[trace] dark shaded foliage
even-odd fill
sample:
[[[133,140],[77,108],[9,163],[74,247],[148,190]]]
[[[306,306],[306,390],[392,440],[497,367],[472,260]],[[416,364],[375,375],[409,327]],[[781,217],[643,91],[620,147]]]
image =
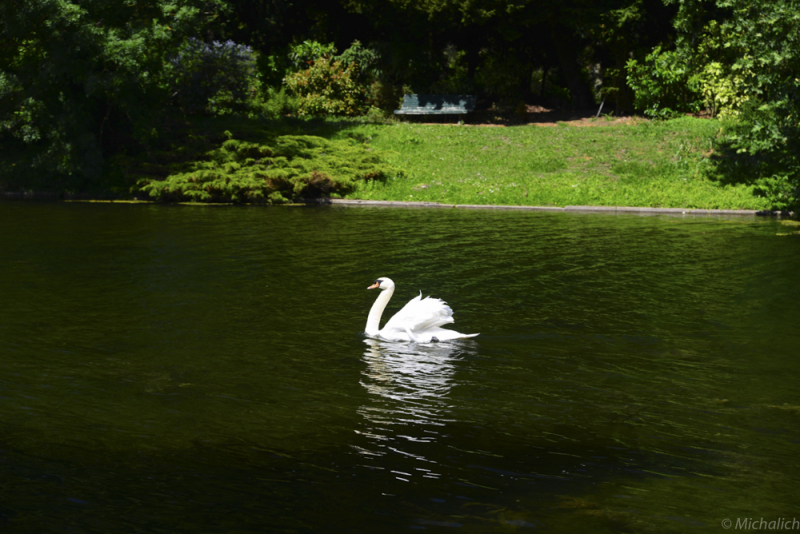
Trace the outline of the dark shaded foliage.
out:
[[[246,107],[255,70],[255,61],[250,47],[236,44],[232,41],[207,43],[191,37],[178,53],[169,60],[172,70],[174,95],[181,108],[190,113],[208,113],[221,110],[241,110]]]

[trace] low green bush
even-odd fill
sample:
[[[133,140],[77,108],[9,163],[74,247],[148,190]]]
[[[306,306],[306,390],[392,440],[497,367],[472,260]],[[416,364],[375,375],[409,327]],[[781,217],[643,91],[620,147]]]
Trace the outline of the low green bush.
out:
[[[306,197],[341,196],[354,190],[359,182],[383,179],[399,172],[386,163],[383,156],[353,139],[333,141],[311,135],[281,135],[268,143],[252,142],[234,139],[230,133],[226,132],[228,138],[207,153],[188,161],[177,161],[162,167],[143,166],[142,170],[152,174],[140,178],[137,187],[154,199],[169,201],[230,202],[238,203],[247,202],[283,203]],[[180,159],[180,155],[173,155],[173,159]],[[165,170],[169,175],[163,178]]]
[[[271,119],[276,119],[283,116],[296,115],[299,108],[299,98],[289,92],[286,88],[282,87],[278,89],[273,87],[266,87],[252,102],[251,107],[253,115],[260,116]]]
[[[737,88],[742,86],[744,80],[742,76],[732,75],[727,71],[726,66],[719,62],[713,61],[705,65],[699,76],[700,82],[700,90],[703,96],[706,109],[712,117],[729,118],[736,117],[747,99]]]
[[[300,116],[342,116],[355,117],[369,114],[373,123],[378,117],[376,110],[382,110],[385,116],[399,108],[404,92],[410,92],[409,88],[388,81],[381,70],[376,67],[381,55],[376,49],[362,46],[359,41],[355,41],[338,57],[332,44],[324,45],[314,42],[306,42],[293,48],[289,56],[294,62],[296,69],[285,77],[283,83],[290,93],[298,98],[296,114]]]
[[[290,90],[300,96],[298,115],[303,116],[357,116],[362,114],[366,111],[367,103],[367,87],[357,81],[358,69],[356,64],[345,65],[342,61],[326,56],[317,59],[308,69],[299,71],[286,78],[285,83]]]

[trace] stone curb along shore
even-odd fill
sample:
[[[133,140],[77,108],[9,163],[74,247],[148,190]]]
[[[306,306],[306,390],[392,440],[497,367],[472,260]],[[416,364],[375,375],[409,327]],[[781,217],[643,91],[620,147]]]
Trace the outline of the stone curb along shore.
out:
[[[611,206],[567,206],[563,207],[549,206],[489,205],[461,204],[444,204],[436,202],[368,200],[347,199],[312,198],[301,200],[305,204],[348,206],[361,206],[423,208],[436,208],[490,210],[569,212],[624,213],[657,214],[690,215],[729,215],[783,217],[793,217],[795,212],[761,210],[666,208]],[[94,201],[105,202],[130,202],[131,200],[107,198],[84,194],[63,194],[48,192],[0,192],[0,198],[34,200]],[[146,200],[132,199],[136,202],[151,202]]]
[[[445,204],[434,202],[418,202],[340,199],[308,199],[305,203],[350,206],[373,206],[398,207],[436,208],[533,211],[566,212],[630,213],[655,214],[700,215],[733,215],[756,216],[775,216],[788,217],[792,216],[793,212],[761,210],[705,209],[673,208],[634,207],[614,206],[567,206],[563,207],[547,206],[486,205],[462,204]]]

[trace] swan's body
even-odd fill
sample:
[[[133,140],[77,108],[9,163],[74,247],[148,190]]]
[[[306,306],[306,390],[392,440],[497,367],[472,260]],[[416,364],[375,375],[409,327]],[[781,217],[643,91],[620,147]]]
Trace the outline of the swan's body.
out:
[[[479,334],[463,334],[455,331],[442,328],[443,325],[454,322],[452,309],[442,300],[430,297],[422,298],[421,294],[410,301],[386,323],[383,329],[379,328],[380,319],[383,312],[394,292],[395,286],[391,279],[383,277],[378,279],[367,289],[380,288],[381,292],[369,312],[366,328],[366,334],[371,337],[392,341],[418,342],[426,343],[474,337]]]

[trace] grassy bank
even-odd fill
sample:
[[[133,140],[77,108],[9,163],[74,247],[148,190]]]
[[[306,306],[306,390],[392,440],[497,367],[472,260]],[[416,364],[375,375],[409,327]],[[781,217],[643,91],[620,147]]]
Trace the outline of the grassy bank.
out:
[[[741,184],[724,185],[709,174],[710,141],[719,129],[718,121],[687,118],[663,122],[598,120],[504,127],[404,124],[385,126],[355,126],[336,134],[363,137],[375,148],[391,154],[389,163],[405,170],[404,175],[391,177],[384,182],[362,183],[346,198],[429,201],[456,203],[526,205],[603,205],[721,209],[768,209],[769,201],[754,195],[753,187]]]
[[[253,120],[230,117],[170,123],[161,133],[157,143],[138,153],[123,153],[111,159],[113,169],[103,184],[93,184],[107,191],[169,201],[246,202],[279,203],[316,195],[360,199],[439,202],[458,204],[491,204],[551,206],[586,205],[720,209],[770,209],[770,201],[755,194],[753,185],[728,184],[714,176],[709,160],[712,140],[720,128],[718,121],[688,118],[659,122],[636,119],[588,119],[565,122],[506,126],[402,123],[370,124],[348,121],[284,119],[279,121]],[[80,187],[47,187],[42,177],[28,177],[11,190],[50,190],[82,192]]]

